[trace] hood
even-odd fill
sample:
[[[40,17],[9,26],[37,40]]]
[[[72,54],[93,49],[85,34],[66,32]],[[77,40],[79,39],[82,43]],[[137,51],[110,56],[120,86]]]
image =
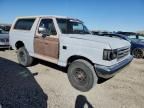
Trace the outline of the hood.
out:
[[[116,38],[107,37],[103,36],[91,35],[77,34],[70,34],[66,35],[69,36],[71,38],[81,39],[85,40],[98,42],[103,43],[109,44],[112,49],[115,49],[125,47],[130,46],[130,43],[127,41],[122,39]]]

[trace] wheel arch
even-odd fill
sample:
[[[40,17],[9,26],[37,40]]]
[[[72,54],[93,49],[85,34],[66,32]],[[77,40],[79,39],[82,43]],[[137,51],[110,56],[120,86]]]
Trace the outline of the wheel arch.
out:
[[[25,45],[23,41],[17,41],[15,44],[15,48],[18,49],[21,47],[24,47]]]
[[[93,66],[94,63],[89,59],[83,56],[75,55],[70,57],[69,57],[67,61],[67,66],[74,61],[80,59],[85,60],[92,64]]]

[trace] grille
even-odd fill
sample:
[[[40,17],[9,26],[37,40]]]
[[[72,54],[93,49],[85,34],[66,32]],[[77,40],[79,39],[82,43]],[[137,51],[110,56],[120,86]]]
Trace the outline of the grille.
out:
[[[6,39],[6,42],[9,42],[9,39]]]
[[[9,42],[9,39],[0,39],[0,42]]]
[[[117,55],[118,54],[117,56],[119,60],[120,59],[128,55],[130,51],[130,47],[126,47],[128,48],[124,48],[118,49]]]

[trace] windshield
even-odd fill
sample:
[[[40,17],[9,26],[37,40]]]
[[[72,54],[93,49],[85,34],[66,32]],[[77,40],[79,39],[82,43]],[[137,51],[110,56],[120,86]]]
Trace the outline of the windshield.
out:
[[[90,34],[89,30],[86,28],[86,27],[81,21],[73,19],[57,19],[57,22],[60,29],[63,34]]]

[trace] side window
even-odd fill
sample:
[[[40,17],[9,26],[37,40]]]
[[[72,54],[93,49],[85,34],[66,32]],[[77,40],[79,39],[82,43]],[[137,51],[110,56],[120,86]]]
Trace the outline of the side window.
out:
[[[16,23],[14,27],[14,29],[21,30],[31,30],[33,24],[35,20],[36,19],[19,19]]]
[[[52,19],[42,19],[40,23],[39,27],[41,27],[45,28],[47,32],[51,35],[56,35],[57,33]]]

